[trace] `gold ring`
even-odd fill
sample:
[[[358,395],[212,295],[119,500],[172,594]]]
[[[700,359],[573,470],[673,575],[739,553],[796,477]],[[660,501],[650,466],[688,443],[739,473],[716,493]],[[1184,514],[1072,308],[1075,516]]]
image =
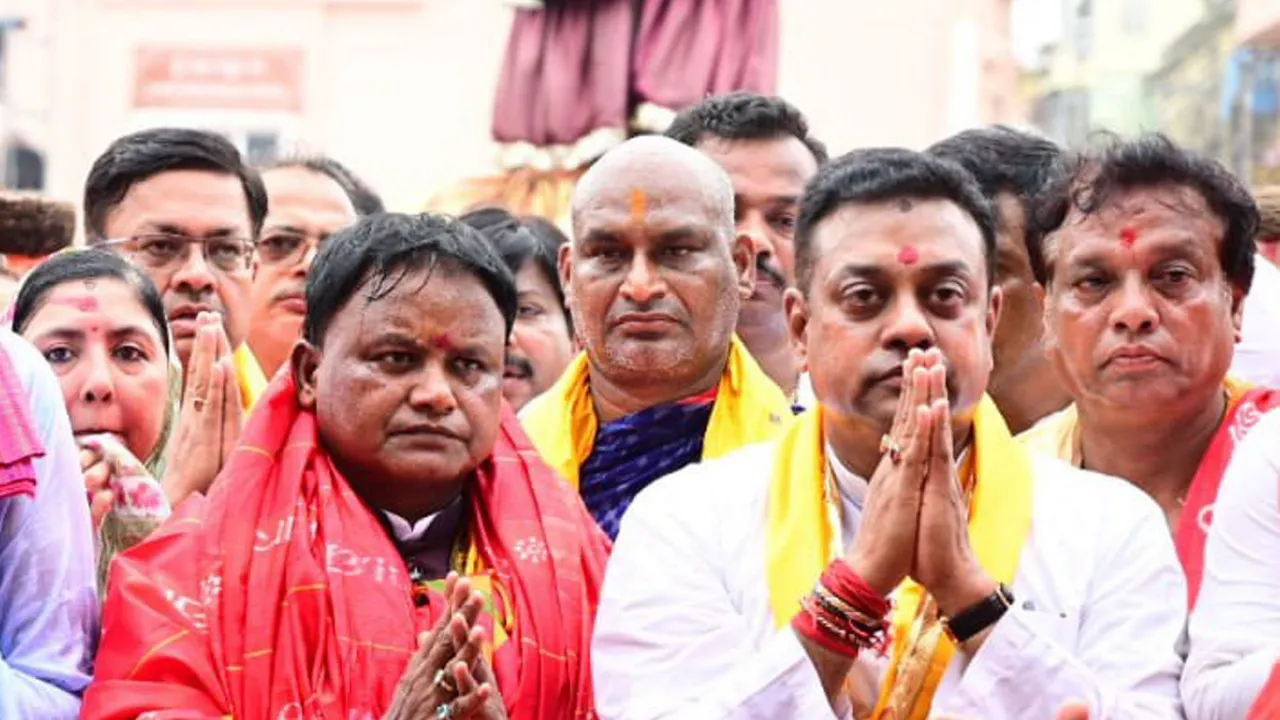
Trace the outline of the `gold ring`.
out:
[[[446,692],[450,694],[457,694],[457,689],[448,673],[443,668],[438,670],[433,679],[433,685],[440,687]]]
[[[882,436],[880,444],[880,451],[883,455],[887,453],[891,462],[896,465],[901,461],[902,455],[902,451],[901,447],[894,438],[887,434]]]

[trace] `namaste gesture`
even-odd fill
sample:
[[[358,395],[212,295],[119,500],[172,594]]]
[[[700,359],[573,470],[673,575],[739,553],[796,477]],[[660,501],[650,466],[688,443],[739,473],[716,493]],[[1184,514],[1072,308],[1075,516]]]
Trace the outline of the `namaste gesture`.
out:
[[[906,577],[912,577],[932,595],[943,617],[970,607],[992,594],[999,585],[980,566],[968,540],[966,506],[954,456],[951,410],[947,395],[945,360],[938,349],[912,349],[904,363],[902,391],[893,424],[882,443],[883,458],[872,476],[864,514],[852,545],[846,552],[846,561],[874,589],[887,595]]]
[[[492,670],[481,652],[486,640],[484,629],[476,624],[484,603],[483,595],[473,589],[469,580],[450,573],[446,580],[444,593],[449,606],[432,630],[419,636],[418,649],[411,658],[397,688],[386,720],[450,719],[505,720],[506,715]]]

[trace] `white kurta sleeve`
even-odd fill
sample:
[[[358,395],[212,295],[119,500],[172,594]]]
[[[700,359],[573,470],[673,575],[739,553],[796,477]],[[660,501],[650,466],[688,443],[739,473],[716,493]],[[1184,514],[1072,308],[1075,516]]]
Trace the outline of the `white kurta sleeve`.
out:
[[[1235,451],[1222,484],[1214,509],[1214,518],[1207,542],[1202,588],[1189,624],[1190,652],[1181,687],[1187,715],[1192,720],[1236,720],[1244,718],[1280,657],[1280,506],[1280,410],[1265,417]]]
[[[1185,580],[1165,521],[1156,504],[1142,496],[1139,503],[1125,503],[1124,512],[1112,512],[1102,527],[1110,536],[1097,544],[1100,556],[1076,558],[1075,562],[1092,565],[1093,578],[1074,633],[1055,627],[1064,618],[1044,611],[1029,610],[1015,600],[1015,606],[999,622],[965,668],[955,694],[946,704],[947,711],[963,717],[1039,720],[1054,717],[1061,706],[1072,701],[1089,703],[1095,720],[1112,718],[1165,720],[1182,717],[1177,686],[1183,662],[1179,651],[1185,623]]]
[[[750,562],[729,549],[720,529],[730,510],[719,513],[707,503],[697,503],[699,491],[675,492],[686,479],[696,483],[705,478],[685,477],[687,471],[665,478],[641,493],[626,513],[606,573],[592,647],[592,665],[597,711],[602,720],[688,720],[806,718],[836,718],[809,657],[789,627],[776,632],[761,645],[759,631],[735,607],[723,576],[727,563]]]

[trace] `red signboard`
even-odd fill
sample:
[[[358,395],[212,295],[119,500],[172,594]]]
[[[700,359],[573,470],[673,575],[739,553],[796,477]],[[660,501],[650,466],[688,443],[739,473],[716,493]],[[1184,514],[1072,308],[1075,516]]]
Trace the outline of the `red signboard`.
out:
[[[142,47],[137,50],[134,97],[134,105],[139,108],[173,108],[251,110],[298,112],[302,107],[303,55],[302,50],[273,48],[197,49],[162,47]]]

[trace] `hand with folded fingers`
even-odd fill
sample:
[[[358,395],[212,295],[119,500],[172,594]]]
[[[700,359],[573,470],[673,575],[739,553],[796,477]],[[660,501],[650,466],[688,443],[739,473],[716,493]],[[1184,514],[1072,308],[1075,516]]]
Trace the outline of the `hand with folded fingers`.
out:
[[[186,372],[186,381],[182,402],[169,451],[170,462],[161,483],[171,506],[175,507],[192,492],[205,493],[229,458],[241,431],[243,410],[230,346],[217,313],[203,312],[197,318],[196,336]]]
[[[870,481],[863,515],[853,542],[846,553],[845,559],[853,570],[875,591],[886,596],[906,577],[913,572],[924,483],[932,450],[934,415],[928,409],[931,378],[940,368],[940,354],[935,350],[924,352],[913,349],[903,364],[903,385],[894,421],[882,442],[883,455]]]
[[[484,597],[472,588],[470,581],[451,572],[445,583],[446,610],[431,631],[419,635],[419,645],[401,678],[390,709],[385,717],[389,720],[406,720],[414,718],[488,717],[473,714],[484,706],[489,694],[470,687],[465,692],[458,681],[458,667],[465,668],[480,660],[485,634],[476,624],[484,604]]]

